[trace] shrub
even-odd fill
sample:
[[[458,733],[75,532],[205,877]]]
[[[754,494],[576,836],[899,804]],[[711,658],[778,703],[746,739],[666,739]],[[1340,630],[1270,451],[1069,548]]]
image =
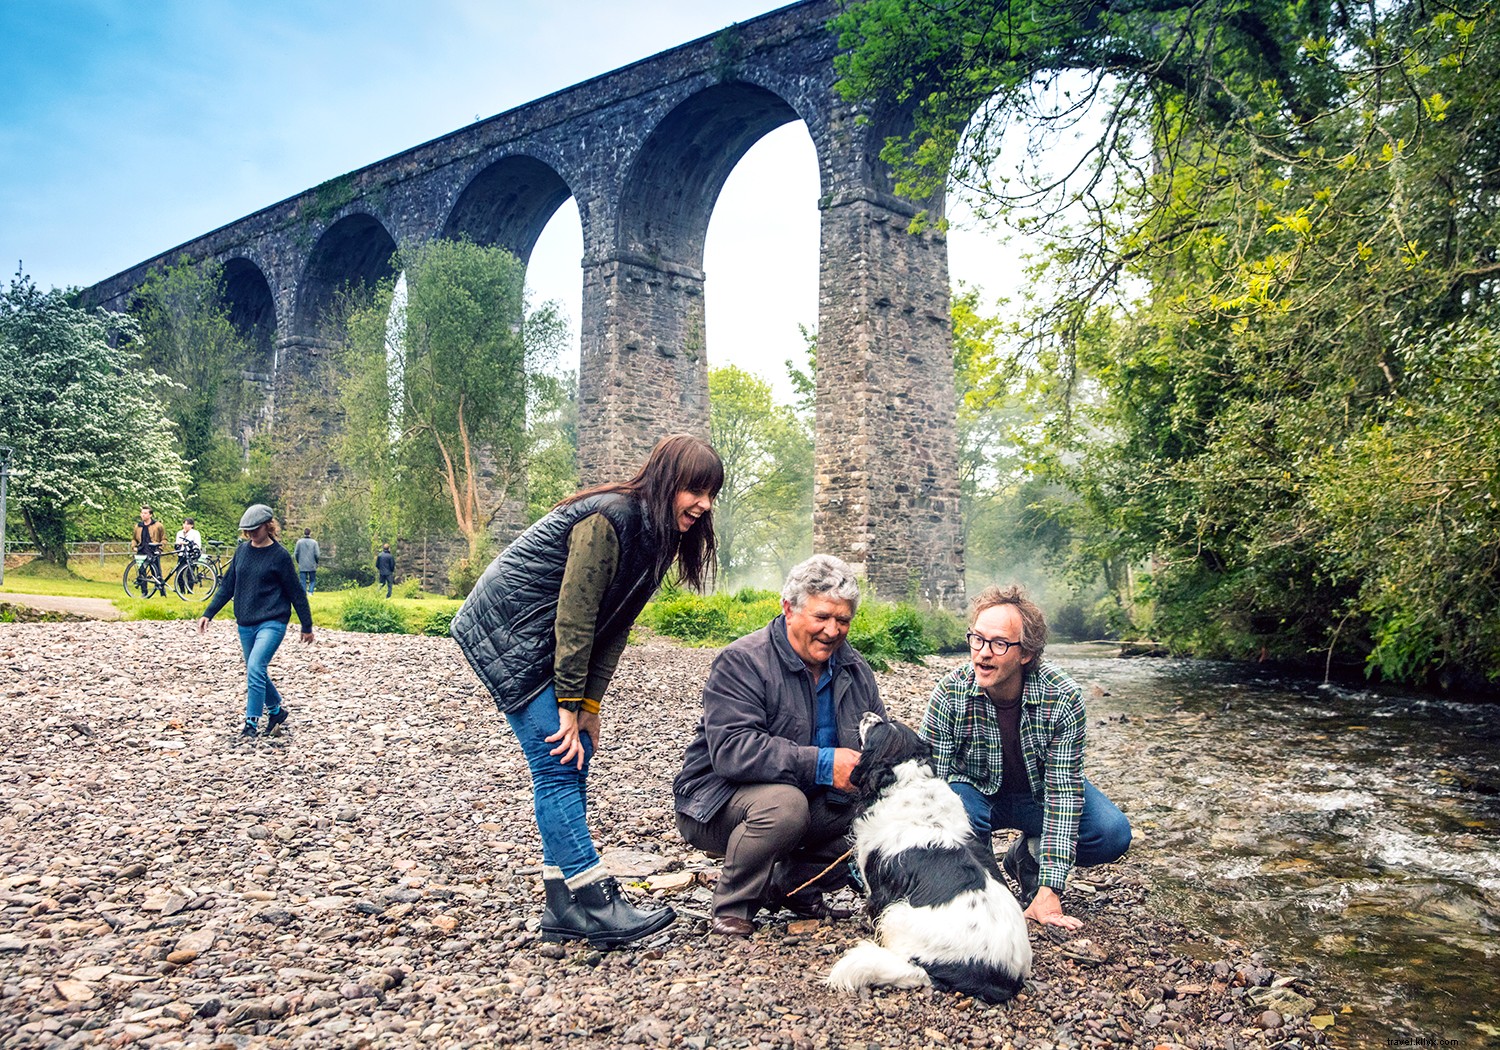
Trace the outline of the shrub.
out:
[[[450,632],[451,622],[458,609],[437,609],[426,617],[421,626],[421,633],[430,636],[447,636]]]
[[[781,611],[778,593],[745,587],[731,595],[696,596],[677,589],[663,592],[641,613],[640,625],[692,644],[721,645],[761,628]],[[915,662],[936,651],[956,651],[964,647],[965,622],[953,613],[942,610],[925,611],[906,603],[891,605],[867,599],[862,601],[848,640],[876,670],[885,670],[895,661]]]
[[[354,595],[344,602],[340,610],[340,627],[345,630],[368,633],[407,633],[408,629],[404,619],[398,609],[383,599],[362,595]]]
[[[661,604],[656,613],[653,626],[662,633],[690,642],[705,642],[718,641],[728,633],[730,619],[723,610],[712,605],[710,601],[690,596],[674,597]]]
[[[393,594],[397,597],[412,600],[421,600],[423,597],[420,578],[412,577],[395,586]]]
[[[481,561],[464,558],[454,563],[451,567],[449,573],[450,594],[454,597],[460,599],[466,598],[475,586],[487,563]]]

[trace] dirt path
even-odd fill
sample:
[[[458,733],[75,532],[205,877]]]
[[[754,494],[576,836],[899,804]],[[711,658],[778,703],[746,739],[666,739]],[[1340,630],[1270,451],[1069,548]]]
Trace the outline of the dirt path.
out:
[[[24,594],[0,591],[0,605],[15,604],[42,611],[67,613],[93,620],[120,620],[123,614],[107,599],[66,596]]]

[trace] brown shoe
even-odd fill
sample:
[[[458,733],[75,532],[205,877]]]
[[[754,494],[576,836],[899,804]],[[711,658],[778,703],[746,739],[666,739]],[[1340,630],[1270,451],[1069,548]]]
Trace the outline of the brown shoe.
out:
[[[754,925],[750,920],[734,916],[715,916],[711,929],[712,933],[720,936],[741,937],[748,937],[754,932]]]

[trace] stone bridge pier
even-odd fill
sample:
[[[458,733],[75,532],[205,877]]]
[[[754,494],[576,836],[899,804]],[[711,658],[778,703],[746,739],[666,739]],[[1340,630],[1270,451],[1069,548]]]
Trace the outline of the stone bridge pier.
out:
[[[835,91],[835,38],[826,27],[837,0],[805,0],[482,121],[325,183],[156,257],[89,290],[95,302],[122,310],[150,269],[185,258],[223,264],[231,316],[273,349],[271,388],[285,402],[320,350],[324,320],[339,287],[392,277],[398,247],[446,236],[506,247],[525,261],[555,210],[571,197],[577,204],[583,233],[579,453],[584,482],[623,477],[667,431],[708,432],[707,368],[712,349],[705,330],[703,249],[712,209],[730,172],[756,140],[783,124],[803,121],[818,157],[821,217],[816,412],[815,548],[851,561],[880,596],[954,607],[964,600],[946,242],[940,232],[908,233],[909,221],[922,209],[939,218],[943,201],[911,202],[897,197],[878,155],[886,137],[907,127],[899,111],[856,111]]]

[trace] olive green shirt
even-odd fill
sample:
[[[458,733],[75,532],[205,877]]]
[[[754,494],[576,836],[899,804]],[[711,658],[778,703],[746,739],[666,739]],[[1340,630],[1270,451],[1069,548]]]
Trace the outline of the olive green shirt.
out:
[[[628,632],[607,646],[595,647],[595,634],[601,603],[618,569],[620,555],[618,538],[610,521],[598,512],[581,519],[570,532],[566,564],[559,595],[555,627],[554,686],[558,700],[582,699],[584,710],[596,713],[628,640]]]

